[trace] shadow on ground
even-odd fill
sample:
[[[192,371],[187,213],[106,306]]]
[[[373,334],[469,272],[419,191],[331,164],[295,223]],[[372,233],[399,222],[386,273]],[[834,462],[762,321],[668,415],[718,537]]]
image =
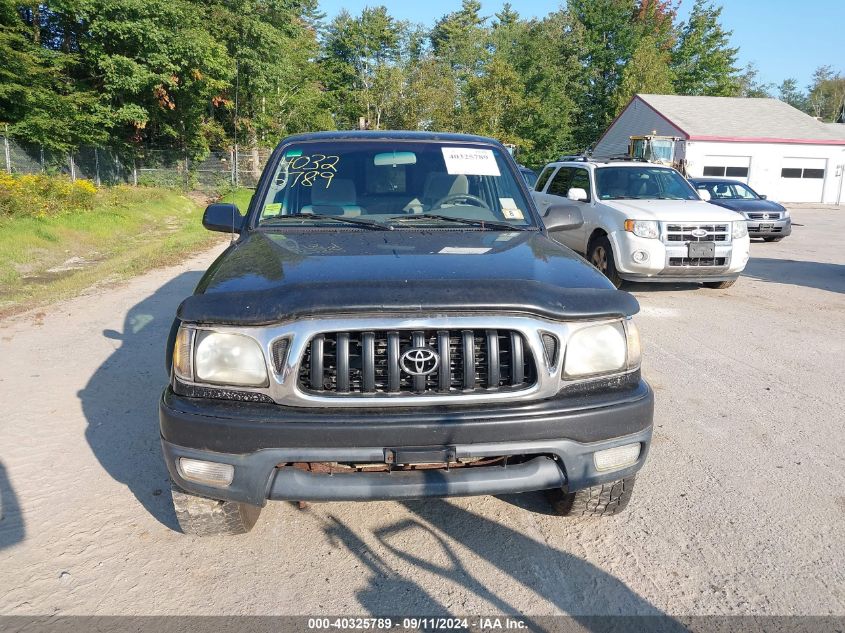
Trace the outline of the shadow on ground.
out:
[[[764,281],[784,284],[788,284],[820,289],[838,293],[845,293],[845,265],[841,264],[806,261],[786,259],[751,257],[742,276]]]
[[[651,616],[652,624],[659,624],[658,630],[670,632],[686,630],[681,624],[642,598],[621,581],[590,563],[501,524],[442,500],[404,501],[403,506],[414,516],[377,529],[373,533],[378,545],[372,548],[351,528],[330,514],[324,522],[323,529],[330,542],[345,547],[370,571],[369,586],[357,593],[358,602],[371,614],[407,614],[439,616],[466,613],[468,608],[459,603],[446,604],[421,585],[422,577],[435,576],[438,596],[454,595],[447,586],[453,583],[489,604],[492,612],[520,615],[527,605],[517,604],[499,588],[499,579],[490,580],[489,566],[505,578],[504,586],[516,584],[529,589],[564,614],[570,615],[586,630],[606,631],[612,622],[594,616]],[[466,549],[485,564],[485,576],[464,563]],[[545,630],[545,619],[523,616],[532,630]]]
[[[0,550],[10,547],[22,541],[25,535],[25,525],[17,497],[9,479],[4,465],[0,461]]]
[[[201,276],[201,272],[188,272],[180,275],[131,308],[125,318],[122,332],[104,331],[103,336],[120,342],[119,346],[97,370],[84,388],[78,393],[88,425],[85,434],[90,447],[104,469],[116,480],[126,485],[146,510],[167,527],[178,529],[176,519],[170,502],[169,477],[161,454],[158,424],[158,401],[167,380],[164,364],[166,340],[179,303],[192,293]]]

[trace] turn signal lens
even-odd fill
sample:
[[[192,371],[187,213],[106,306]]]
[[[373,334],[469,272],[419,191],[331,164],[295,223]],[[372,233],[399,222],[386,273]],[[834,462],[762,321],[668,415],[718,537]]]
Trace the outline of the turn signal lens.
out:
[[[173,353],[173,367],[175,375],[184,380],[193,381],[192,360],[191,356],[194,334],[194,330],[188,328],[180,327],[177,333]]]
[[[641,348],[639,331],[633,319],[629,318],[624,321],[624,325],[626,334],[627,350],[627,369],[632,370],[637,369],[641,363]]]

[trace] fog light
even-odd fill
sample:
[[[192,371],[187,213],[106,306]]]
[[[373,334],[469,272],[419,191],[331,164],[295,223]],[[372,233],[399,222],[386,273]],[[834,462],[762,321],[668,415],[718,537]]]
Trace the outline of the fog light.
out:
[[[646,251],[638,250],[632,253],[632,257],[633,261],[637,263],[643,263],[649,260],[649,256]]]
[[[180,475],[185,479],[213,486],[222,487],[229,486],[233,480],[234,472],[234,466],[228,464],[218,463],[181,457],[178,462]]]
[[[594,452],[594,463],[597,470],[602,471],[614,470],[626,467],[635,464],[639,457],[641,445],[638,443],[634,443]]]

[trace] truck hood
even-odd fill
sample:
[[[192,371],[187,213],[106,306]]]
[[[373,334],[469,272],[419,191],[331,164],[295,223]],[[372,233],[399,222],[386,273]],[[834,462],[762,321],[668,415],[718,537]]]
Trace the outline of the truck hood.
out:
[[[198,285],[194,295],[183,302],[177,314],[180,320],[199,323],[264,324],[323,314],[374,312],[430,313],[432,309],[453,312],[505,311],[534,313],[552,318],[578,319],[632,315],[640,309],[634,297],[614,288],[598,271],[573,252],[536,231],[510,232],[463,230],[407,230],[385,231],[323,230],[275,232],[251,231],[230,247],[213,263]]]
[[[728,222],[743,219],[732,211],[701,200],[603,200],[601,203],[624,214],[629,215],[630,219],[647,220],[689,222]]]

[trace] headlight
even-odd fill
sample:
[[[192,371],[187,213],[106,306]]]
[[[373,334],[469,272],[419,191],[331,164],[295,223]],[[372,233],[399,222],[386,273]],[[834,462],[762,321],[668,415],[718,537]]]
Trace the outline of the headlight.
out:
[[[625,230],[632,233],[637,236],[645,238],[659,238],[659,229],[657,221],[649,220],[629,220],[631,219],[625,221]]]
[[[784,209],[782,213],[782,217],[783,219],[790,218],[790,212],[788,209]]]
[[[258,342],[247,336],[236,334],[198,330],[195,336],[196,343],[194,352],[193,365],[194,381],[198,382],[223,385],[252,386],[267,386],[268,380],[265,359]],[[179,344],[179,339],[177,335],[177,349]]]
[[[565,351],[564,378],[574,378],[636,369],[640,363],[640,347],[638,330],[631,320],[624,322],[609,323],[577,329],[570,337]]]
[[[744,237],[748,234],[746,221],[742,220],[743,221],[736,221],[731,224],[733,224],[732,235],[733,239],[736,239]]]

